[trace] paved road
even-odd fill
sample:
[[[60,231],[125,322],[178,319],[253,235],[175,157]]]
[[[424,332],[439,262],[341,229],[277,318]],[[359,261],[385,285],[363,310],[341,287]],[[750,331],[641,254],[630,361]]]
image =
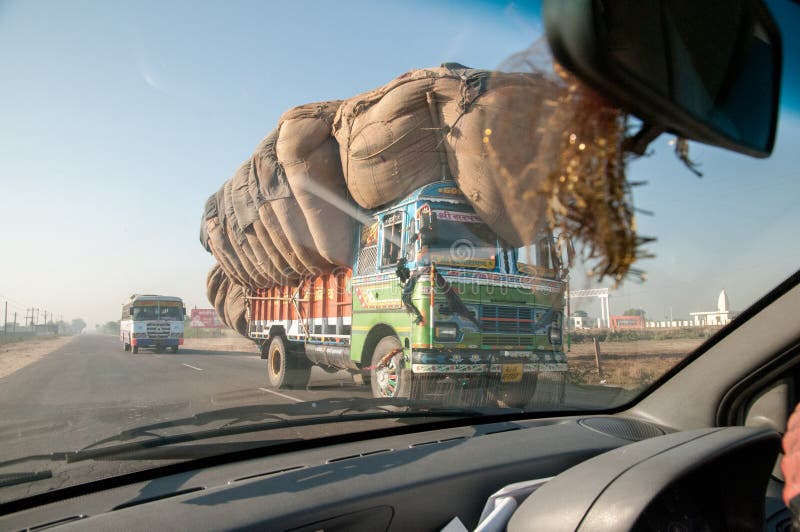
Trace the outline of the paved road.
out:
[[[26,453],[53,450],[51,441],[41,437],[47,433],[58,434],[59,448],[76,449],[123,430],[144,424],[187,416],[210,410],[248,404],[275,404],[329,397],[371,396],[367,387],[355,385],[348,373],[329,374],[315,367],[308,390],[271,391],[266,384],[266,363],[255,354],[183,350],[176,353],[155,354],[152,350],[142,350],[136,355],[124,352],[114,337],[83,334],[43,359],[0,380],[0,442],[7,448],[2,454],[7,456],[8,446],[24,447]],[[39,449],[40,443],[49,444],[48,449]]]
[[[239,352],[207,352],[186,349],[176,353],[157,354],[151,350],[144,350],[135,355],[124,352],[114,337],[83,334],[41,360],[0,380],[0,444],[23,446],[29,455],[44,440],[41,435],[49,432],[58,433],[60,441],[69,448],[79,448],[125,429],[150,423],[183,417],[215,409],[252,404],[281,404],[332,397],[370,397],[369,387],[356,385],[346,372],[331,374],[314,367],[308,390],[272,390],[266,384],[266,363],[255,354]],[[612,401],[616,390],[596,387],[590,389],[571,386],[566,391],[567,403],[597,405],[599,392]]]
[[[304,390],[272,390],[266,385],[266,363],[254,353],[232,352],[207,352],[186,349],[176,353],[155,354],[152,350],[144,350],[135,355],[123,351],[115,337],[85,335],[76,337],[64,346],[34,363],[0,380],[0,502],[42,490],[148,467],[149,463],[120,461],[68,464],[43,460],[10,465],[3,462],[25,456],[80,449],[124,430],[152,423],[176,419],[215,409],[254,404],[282,404],[334,397],[371,397],[369,387],[355,384],[347,372],[331,374],[314,367],[309,387]],[[278,439],[321,436],[342,431],[357,431],[393,424],[392,420],[376,421],[372,420],[334,426],[324,425],[303,428],[301,433],[289,428],[272,430],[267,437]],[[596,387],[567,386],[566,401],[575,404],[596,405],[602,394],[611,402],[618,390]],[[52,469],[50,479],[3,488],[3,474],[40,471]],[[176,430],[180,432],[211,428],[187,426]]]

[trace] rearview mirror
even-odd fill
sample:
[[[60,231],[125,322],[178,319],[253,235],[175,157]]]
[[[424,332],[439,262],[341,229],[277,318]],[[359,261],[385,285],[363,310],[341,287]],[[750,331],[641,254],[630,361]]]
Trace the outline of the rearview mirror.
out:
[[[767,157],[773,149],[778,113],[782,58],[781,36],[774,20],[761,0],[730,0],[722,3],[705,0],[544,0],[543,15],[548,41],[555,59],[585,83],[628,112],[635,115],[657,132],[668,131],[679,136],[758,157]]]

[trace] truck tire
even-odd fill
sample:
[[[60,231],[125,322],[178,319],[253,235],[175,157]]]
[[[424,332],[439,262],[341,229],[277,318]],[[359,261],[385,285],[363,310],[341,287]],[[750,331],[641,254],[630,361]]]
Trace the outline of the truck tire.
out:
[[[540,409],[544,407],[551,407],[564,404],[565,400],[566,386],[566,372],[543,372],[538,375],[537,384],[534,395],[532,399],[532,406]]]
[[[178,353],[179,349],[179,346],[171,346],[170,351],[174,354]]]
[[[267,372],[270,385],[276,388],[304,388],[308,385],[311,369],[311,363],[304,357],[288,354],[284,340],[281,336],[276,336],[269,344],[267,363],[268,368]]]
[[[133,346],[132,345],[131,350],[133,354],[138,354],[139,347],[137,346]]]
[[[520,383],[504,383],[499,386],[497,394],[497,402],[511,408],[524,408],[532,401],[537,388],[537,374],[525,374]]]
[[[125,352],[129,352],[130,350],[130,344],[126,343],[128,342],[123,342],[123,349]]]
[[[374,349],[371,361],[370,382],[373,396],[377,398],[410,398],[412,374],[410,369],[405,368],[402,345],[399,339],[395,336],[387,336],[380,340]]]

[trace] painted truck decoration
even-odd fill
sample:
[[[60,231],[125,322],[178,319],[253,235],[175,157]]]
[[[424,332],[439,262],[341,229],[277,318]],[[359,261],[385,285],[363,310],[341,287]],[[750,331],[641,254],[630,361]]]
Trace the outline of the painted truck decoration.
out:
[[[185,309],[181,298],[169,296],[153,295],[143,295],[133,294],[122,308],[122,315],[120,323],[120,337],[124,350],[137,354],[140,348],[154,348],[157,352],[161,352],[168,347],[173,353],[177,353],[179,346],[184,344],[184,327]]]
[[[509,249],[474,212],[454,183],[446,181],[423,186],[403,200],[372,214],[372,223],[361,227],[354,266],[303,280],[295,284],[254,291],[249,297],[249,335],[262,346],[262,358],[267,359],[270,384],[279,387],[305,387],[313,364],[331,370],[345,369],[364,376],[376,397],[451,397],[469,391],[483,394],[489,390],[509,406],[524,406],[531,398],[541,373],[555,374],[562,382],[567,366],[562,344],[562,329],[565,288],[564,275],[554,253],[552,235],[546,234],[531,248]]]

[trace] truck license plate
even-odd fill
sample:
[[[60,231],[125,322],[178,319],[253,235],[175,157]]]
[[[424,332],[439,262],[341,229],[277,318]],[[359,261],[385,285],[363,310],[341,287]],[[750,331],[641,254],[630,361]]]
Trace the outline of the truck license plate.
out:
[[[523,364],[502,364],[501,382],[519,382],[522,380],[523,370]]]

